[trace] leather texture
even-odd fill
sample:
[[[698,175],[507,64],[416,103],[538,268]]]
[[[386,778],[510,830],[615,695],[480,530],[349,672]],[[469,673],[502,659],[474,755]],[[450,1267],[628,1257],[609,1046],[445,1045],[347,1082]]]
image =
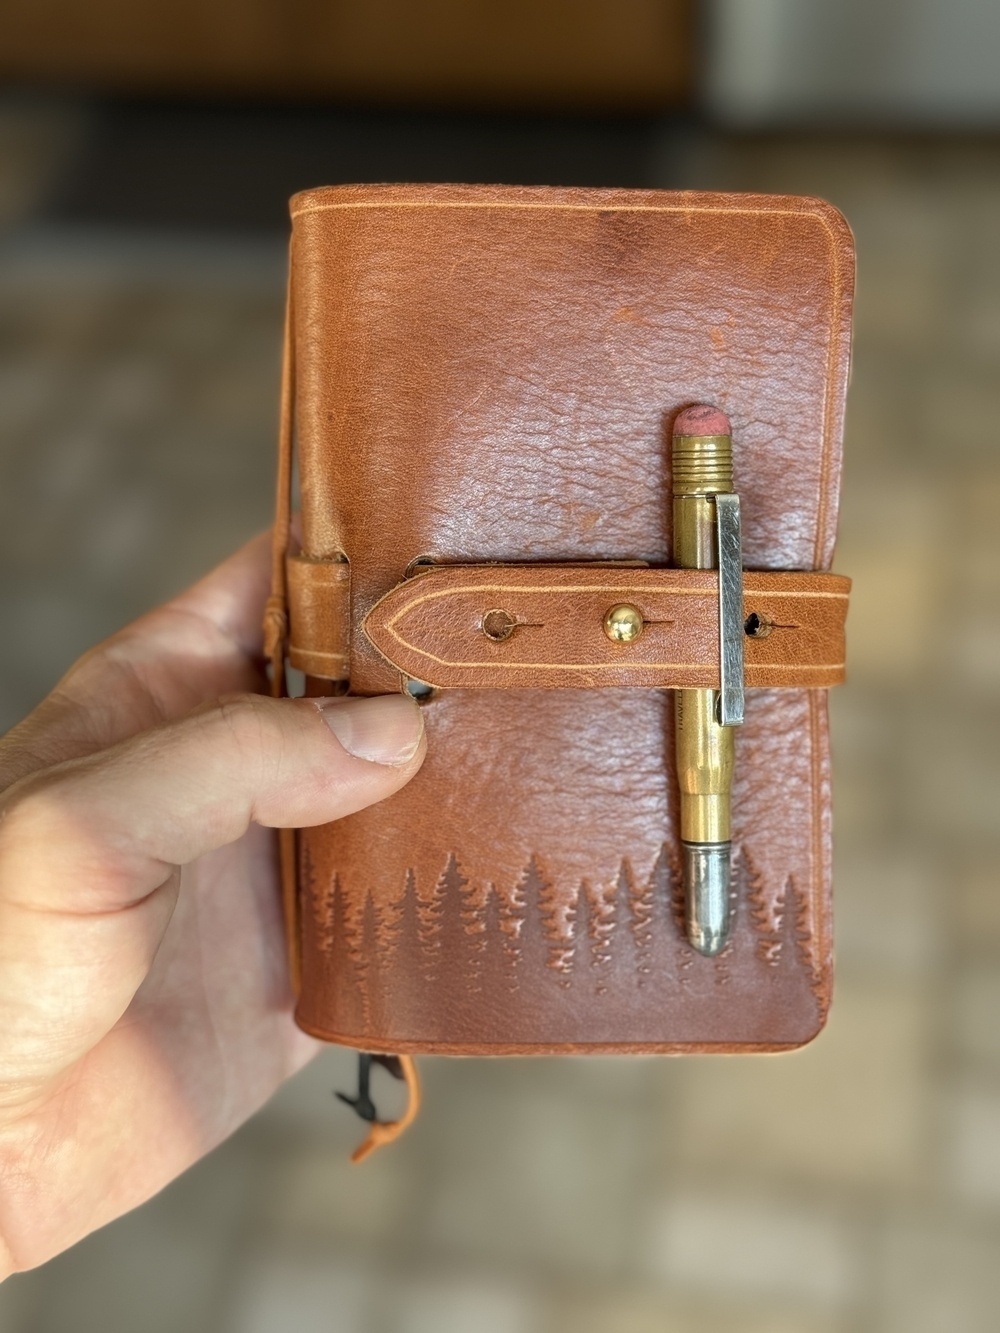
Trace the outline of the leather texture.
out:
[[[670,549],[672,419],[691,402],[715,403],[732,419],[735,481],[743,503],[745,565],[757,571],[827,571],[833,556],[854,273],[851,234],[837,210],[818,200],[771,196],[434,186],[365,186],[310,191],[293,199],[289,412],[294,399],[301,484],[304,561],[350,563],[350,690],[364,694],[403,689],[409,665],[377,650],[378,604],[394,590],[453,575],[433,566],[633,563],[599,580],[662,580]],[[822,1027],[831,993],[829,756],[825,690],[811,688],[751,689],[737,745],[733,811],[736,894],[734,935],[718,958],[695,955],[681,929],[671,695],[660,688],[545,689],[530,687],[440,689],[425,704],[429,756],[417,778],[389,800],[330,826],[298,832],[298,882],[289,904],[294,964],[302,966],[297,1021],[317,1036],[374,1051],[479,1053],[784,1049],[807,1041]],[[428,629],[432,644],[467,612],[453,599],[453,621]],[[785,631],[776,630],[747,654],[775,652]],[[313,673],[306,689],[325,694],[330,682]],[[799,609],[816,617],[815,585]]]
[[[364,619],[363,632],[388,663],[407,676],[441,688],[592,688],[601,686],[679,688],[720,687],[718,574],[714,571],[621,568],[581,565],[427,566],[380,599]],[[754,615],[768,631],[764,637],[746,637],[745,679],[748,687],[826,687],[841,683],[844,673],[844,628],[850,584],[848,579],[828,574],[749,573],[744,576],[744,618]],[[642,634],[632,643],[613,643],[602,629],[606,612],[619,603],[637,606],[644,619]],[[490,638],[491,616],[506,637]]]

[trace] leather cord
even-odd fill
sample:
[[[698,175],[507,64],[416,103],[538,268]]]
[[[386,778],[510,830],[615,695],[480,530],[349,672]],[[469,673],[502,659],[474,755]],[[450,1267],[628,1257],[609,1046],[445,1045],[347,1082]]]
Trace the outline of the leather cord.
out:
[[[408,1094],[408,1104],[403,1114],[398,1120],[386,1122],[376,1120],[371,1122],[368,1135],[350,1156],[353,1163],[360,1163],[378,1149],[390,1143],[401,1136],[418,1115],[421,1103],[421,1095],[419,1079],[414,1059],[406,1054],[397,1056]]]
[[[290,251],[283,340],[279,417],[279,437],[277,490],[272,542],[271,593],[266,602],[264,617],[264,651],[271,668],[271,692],[274,697],[282,697],[285,692],[285,651],[288,633],[286,556],[288,551],[291,516],[294,433],[294,342],[292,328],[291,251]]]
[[[283,697],[286,693],[285,661],[288,631],[286,555],[288,550],[291,518],[294,435],[294,350],[291,269],[292,254],[290,249],[283,341],[276,510],[272,538],[271,592],[266,603],[264,615],[264,651],[269,663],[272,697]],[[296,997],[301,990],[301,955],[298,924],[296,830],[281,828],[278,832],[281,892],[291,983]]]

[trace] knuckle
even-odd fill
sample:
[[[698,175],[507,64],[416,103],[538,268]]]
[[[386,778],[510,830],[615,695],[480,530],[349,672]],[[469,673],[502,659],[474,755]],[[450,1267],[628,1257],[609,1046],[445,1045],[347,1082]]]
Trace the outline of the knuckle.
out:
[[[275,720],[269,707],[270,701],[261,696],[250,694],[235,694],[223,696],[216,701],[215,708],[218,718],[226,729],[238,740],[259,739],[263,733],[275,727]]]
[[[250,694],[239,694],[221,697],[215,705],[216,716],[228,739],[236,748],[243,760],[259,768],[267,762],[267,757],[282,746],[282,727],[272,701],[262,696]]]
[[[0,799],[0,851],[5,851],[14,846],[51,846],[63,836],[71,816],[58,779],[45,771],[23,779],[7,790]]]

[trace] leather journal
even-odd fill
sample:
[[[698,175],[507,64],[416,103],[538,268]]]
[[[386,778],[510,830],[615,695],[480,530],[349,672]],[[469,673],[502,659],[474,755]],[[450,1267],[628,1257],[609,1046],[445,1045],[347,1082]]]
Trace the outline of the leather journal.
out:
[[[599,1052],[776,1051],[805,1044],[822,1028],[831,995],[830,779],[826,689],[842,680],[848,581],[832,574],[855,261],[850,230],[836,209],[817,199],[755,195],[459,186],[358,186],[312,190],[294,197],[275,584],[266,626],[278,684],[285,659],[306,674],[308,693],[413,691],[423,700],[429,753],[417,778],[383,804],[284,838],[285,911],[299,1025],[319,1037],[380,1055]],[[732,485],[742,507],[743,724],[736,732],[732,785],[731,925],[726,945],[712,957],[693,950],[684,930],[673,691],[720,688],[720,576],[715,569],[677,569],[673,560],[671,437],[677,415],[694,403],[714,404],[732,423]],[[615,642],[603,624],[612,607],[638,608],[641,636]],[[301,540],[288,538],[293,443],[301,493]]]

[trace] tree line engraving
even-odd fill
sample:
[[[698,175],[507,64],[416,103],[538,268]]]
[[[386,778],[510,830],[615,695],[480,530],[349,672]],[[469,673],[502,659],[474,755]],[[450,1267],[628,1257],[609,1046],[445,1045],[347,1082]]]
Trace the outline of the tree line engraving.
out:
[[[728,1014],[747,1031],[770,1014],[777,1022],[789,1007],[815,1024],[821,993],[819,970],[812,957],[808,902],[790,877],[773,906],[748,854],[739,854],[735,864],[734,926],[730,942],[716,959],[704,959],[686,944],[679,869],[665,845],[648,874],[640,875],[623,859],[615,883],[602,886],[582,882],[571,903],[553,891],[539,858],[532,855],[517,882],[504,891],[470,884],[453,853],[430,891],[422,894],[411,870],[396,899],[377,901],[371,890],[349,892],[337,873],[318,881],[306,842],[301,863],[308,924],[304,940],[335,993],[339,1032],[396,1034],[426,1041],[664,1041],[663,1032],[678,1031],[677,1041],[694,1040],[711,1015]],[[581,1022],[595,1036],[580,1037]]]

